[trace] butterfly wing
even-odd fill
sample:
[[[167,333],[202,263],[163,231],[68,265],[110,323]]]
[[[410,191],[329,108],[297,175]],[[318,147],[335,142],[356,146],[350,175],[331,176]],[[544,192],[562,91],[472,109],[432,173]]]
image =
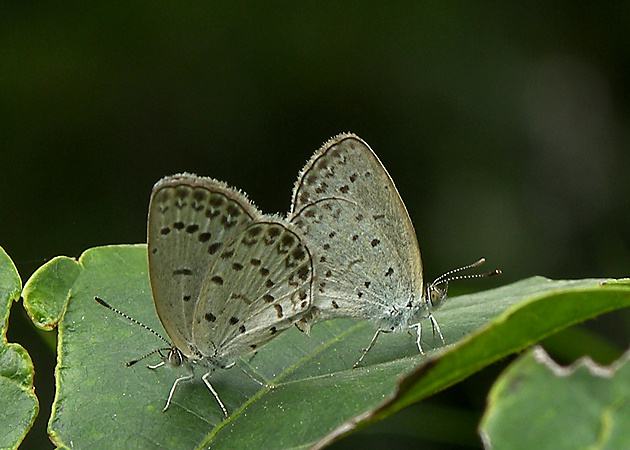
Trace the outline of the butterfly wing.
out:
[[[303,244],[300,237],[278,218],[268,218],[273,220],[254,222],[237,238],[224,247],[218,258],[209,268],[207,276],[201,288],[199,300],[196,306],[193,336],[196,346],[204,356],[210,357],[221,365],[228,365],[241,356],[259,347],[274,337],[279,332],[292,326],[311,307],[312,262],[308,250]]]
[[[213,266],[219,258],[223,247],[234,240],[255,220],[263,215],[245,196],[218,181],[189,174],[180,174],[162,179],[154,186],[149,207],[148,226],[148,245],[149,273],[154,301],[159,318],[172,341],[188,358],[195,354],[195,349],[190,346],[192,342],[194,312],[208,268]]]
[[[289,221],[296,226],[311,251],[315,270],[314,294],[312,320],[317,321],[335,317],[353,317],[389,321],[415,297],[422,296],[422,265],[415,232],[407,211],[390,176],[377,157],[364,141],[352,134],[343,134],[332,139],[313,155],[300,174],[295,186]]]

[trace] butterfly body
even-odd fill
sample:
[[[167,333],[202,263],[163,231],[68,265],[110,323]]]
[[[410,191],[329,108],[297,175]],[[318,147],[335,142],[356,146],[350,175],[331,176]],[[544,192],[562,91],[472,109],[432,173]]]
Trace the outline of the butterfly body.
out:
[[[297,324],[300,329],[308,333],[312,324],[334,318],[346,317],[370,320],[377,325],[378,329],[368,349],[372,346],[379,334],[416,328],[418,332],[417,343],[419,351],[423,353],[420,343],[420,322],[428,317],[441,338],[441,333],[432,312],[446,299],[447,282],[460,277],[448,278],[452,273],[480,264],[483,260],[464,268],[449,272],[425,287],[423,283],[421,256],[414,228],[406,208],[391,178],[378,158],[365,141],[353,134],[345,133],[330,139],[311,158],[300,173],[294,188],[291,209],[287,218],[297,229],[311,253],[314,267],[312,310]]]
[[[332,139],[313,155],[302,171],[294,188],[292,207],[288,220],[297,226],[312,253],[315,268],[314,299],[311,315],[316,322],[336,317],[352,317],[372,320],[390,329],[404,330],[409,323],[424,318],[428,313],[428,304],[423,295],[422,265],[417,240],[410,218],[393,182],[377,157],[363,140],[352,134],[344,134]]]

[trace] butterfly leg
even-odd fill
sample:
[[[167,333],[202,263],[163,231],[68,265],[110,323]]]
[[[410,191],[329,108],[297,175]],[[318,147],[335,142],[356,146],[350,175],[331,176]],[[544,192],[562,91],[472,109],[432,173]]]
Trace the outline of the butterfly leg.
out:
[[[436,331],[441,341],[443,346],[446,345],[444,339],[437,321],[432,314],[429,314],[429,318],[432,324],[434,336]]]
[[[357,362],[353,365],[353,369],[356,369],[362,361],[371,348],[373,347],[378,337],[381,333],[389,333],[394,330],[392,329],[387,330],[381,329],[379,328],[376,332],[369,345],[367,348],[363,349],[364,352]]]
[[[146,367],[149,369],[154,370],[166,364],[165,363],[164,361],[163,361],[158,364],[154,365],[147,365]],[[130,365],[129,363],[126,365]]]
[[[175,366],[180,364],[170,363],[169,360],[168,355],[164,355],[161,351],[165,349],[158,349],[149,353],[142,357],[132,361],[126,363],[126,366],[129,367],[144,359],[153,354],[158,353],[162,359],[161,363],[154,365],[149,365],[145,366],[149,369],[154,370],[165,365],[166,365],[168,361],[170,365]]]
[[[195,377],[191,368],[187,367],[188,375],[177,378],[173,384],[168,396],[166,404],[162,411],[164,414],[169,407],[171,403],[172,398],[176,389],[180,382],[190,381]],[[150,368],[155,368],[159,367],[165,363],[162,363],[155,366],[147,366]]]
[[[426,356],[426,355],[423,350],[421,344],[421,334],[422,336],[421,329],[421,323],[417,323],[417,324],[410,325],[409,328],[417,328],[417,336],[416,343],[419,351],[422,356]]]
[[[208,378],[212,373],[214,371],[210,371],[203,375],[202,379],[207,387],[212,393],[223,412],[225,417],[227,418],[228,417],[228,413],[226,408],[220,398],[218,394],[211,384]]]
[[[417,328],[417,336],[416,343],[419,351],[421,355],[426,356],[422,348],[421,343],[421,339],[422,333],[421,322],[416,324],[410,325],[410,328]],[[428,317],[430,319],[432,326],[433,330],[433,334],[437,333],[440,338],[443,346],[446,344],[437,321],[431,313]]]

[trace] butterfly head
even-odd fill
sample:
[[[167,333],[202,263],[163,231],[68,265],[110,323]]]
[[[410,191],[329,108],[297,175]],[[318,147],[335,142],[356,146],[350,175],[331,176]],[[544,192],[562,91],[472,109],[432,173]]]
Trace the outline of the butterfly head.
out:
[[[487,273],[466,275],[455,275],[456,273],[473,268],[477,267],[485,262],[485,258],[482,258],[474,263],[463,267],[451,270],[437,277],[433,282],[426,286],[426,290],[424,294],[424,303],[429,312],[430,312],[438,308],[443,304],[447,297],[448,285],[450,281],[475,278],[482,278],[502,274],[501,270],[497,269]]]
[[[160,352],[161,357],[165,363],[172,367],[177,367],[181,365],[187,358],[179,349],[175,347],[171,347],[166,355],[164,355]]]
[[[427,308],[430,312],[440,307],[447,297],[448,281],[440,282],[437,283],[434,281],[426,287],[425,298]],[[444,287],[440,287],[441,284]]]

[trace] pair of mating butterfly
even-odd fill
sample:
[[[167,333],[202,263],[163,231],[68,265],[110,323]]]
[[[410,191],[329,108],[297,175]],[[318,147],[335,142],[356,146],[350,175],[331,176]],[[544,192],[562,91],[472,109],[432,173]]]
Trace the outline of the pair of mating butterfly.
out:
[[[229,368],[241,357],[259,348],[281,332],[295,325],[308,334],[313,323],[341,317],[359,318],[374,321],[380,327],[354,367],[361,362],[380,334],[416,328],[418,350],[422,353],[420,320],[428,318],[444,343],[444,339],[431,312],[444,301],[449,280],[499,274],[498,270],[482,275],[452,276],[456,272],[480,265],[483,261],[446,273],[424,288],[420,252],[411,220],[393,182],[378,158],[364,141],[352,134],[342,134],[332,139],[316,152],[301,172],[294,188],[291,210],[286,218],[263,214],[241,193],[216,180],[185,174],[170,176],[159,181],[153,188],[148,215],[148,252],[150,281],[157,314],[172,341],[167,348],[154,351],[164,360],[152,369],[166,364],[186,366],[187,374],[177,379],[171,389],[164,411],[168,408],[178,383],[193,379],[192,364],[204,366],[208,371],[202,378],[227,418],[227,410],[208,379],[215,368]],[[100,303],[127,317],[104,302],[97,298]]]

